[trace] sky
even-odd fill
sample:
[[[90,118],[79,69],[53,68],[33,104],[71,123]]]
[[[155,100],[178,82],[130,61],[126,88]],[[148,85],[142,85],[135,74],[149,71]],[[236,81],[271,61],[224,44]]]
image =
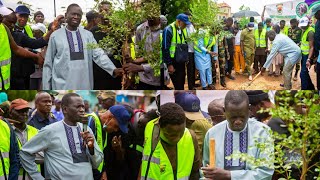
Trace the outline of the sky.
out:
[[[224,2],[225,2],[231,6],[231,12],[233,13],[237,12],[242,4],[246,6],[250,7],[250,9],[256,11],[260,14],[262,13],[263,7],[264,5],[271,4],[288,1],[289,0],[218,0],[219,3]],[[23,0],[23,1],[32,5],[32,6],[35,11],[40,10],[44,12],[45,16],[47,22],[52,21],[54,18],[54,0]],[[70,4],[72,3],[76,3],[80,5],[84,12],[88,12],[89,11],[93,8],[95,3],[94,0],[56,0],[57,14],[64,14],[64,9],[60,7],[66,7]],[[14,9],[18,6],[17,5],[16,3],[20,0],[2,0],[5,6],[6,6],[10,7]]]

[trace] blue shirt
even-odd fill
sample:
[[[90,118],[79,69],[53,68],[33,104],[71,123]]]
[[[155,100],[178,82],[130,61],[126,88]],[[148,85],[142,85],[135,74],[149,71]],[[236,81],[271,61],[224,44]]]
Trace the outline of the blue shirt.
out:
[[[48,118],[42,118],[37,111],[34,116],[32,116],[29,120],[28,125],[30,125],[34,127],[39,130],[48,125],[54,123],[59,121],[53,116],[51,115],[50,114]]]
[[[301,58],[301,51],[299,46],[287,36],[282,34],[277,34],[272,44],[271,52],[267,58],[266,62],[263,67],[267,69],[271,64],[274,57],[279,53],[283,56],[284,56],[284,61],[288,61],[292,64],[296,64]]]
[[[60,111],[57,111],[54,107],[51,111],[55,118],[59,121],[62,121],[60,120],[64,119],[64,116],[61,108]]]
[[[10,161],[9,176],[8,180],[17,180],[18,178],[20,166],[19,151],[18,145],[17,141],[16,136],[10,124],[5,120],[4,120],[8,125],[10,129],[10,146],[9,157]]]

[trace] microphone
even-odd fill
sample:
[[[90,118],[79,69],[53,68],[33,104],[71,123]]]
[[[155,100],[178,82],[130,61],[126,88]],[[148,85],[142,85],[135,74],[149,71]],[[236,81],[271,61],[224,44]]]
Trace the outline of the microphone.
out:
[[[89,117],[87,114],[83,116],[82,119],[83,128],[83,132],[87,131],[88,127],[88,117]],[[85,143],[89,146],[88,147],[92,148],[93,147],[93,143],[90,141]]]

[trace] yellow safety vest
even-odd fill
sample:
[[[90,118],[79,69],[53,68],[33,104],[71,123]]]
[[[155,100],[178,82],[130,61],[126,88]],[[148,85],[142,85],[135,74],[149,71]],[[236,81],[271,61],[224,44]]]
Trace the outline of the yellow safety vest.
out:
[[[10,151],[10,129],[7,123],[0,119],[0,151],[1,155],[0,170],[0,179],[5,179],[5,174],[8,180],[10,165],[9,153]],[[4,168],[3,169],[3,164],[4,164]],[[5,172],[2,170],[5,169]]]
[[[177,37],[177,30],[175,24],[175,22],[171,23],[170,25],[172,28],[172,36],[170,48],[169,47],[170,53],[170,57],[173,58],[175,57],[176,48],[177,44],[183,44],[181,43],[185,42],[185,38],[187,34],[186,28],[182,30],[182,32],[181,39],[179,35]]]
[[[107,145],[107,134],[105,131],[106,135],[106,138],[104,144],[103,142],[102,135],[103,131],[101,127],[101,123],[99,118],[95,112],[91,112],[93,113],[88,114],[88,116],[91,116],[94,120],[95,121],[96,133],[97,138],[96,139],[98,145],[101,151],[105,150],[104,149]],[[98,168],[99,171],[102,172],[102,170],[104,163],[104,159],[100,164]]]
[[[0,62],[1,72],[2,78],[0,78],[0,90],[6,90],[10,88],[10,77],[11,59],[11,51],[10,44],[7,32],[5,27],[1,22],[0,25]],[[2,87],[2,79],[3,81],[4,87]]]
[[[207,48],[205,49],[210,49],[215,45],[216,41],[214,36],[209,34],[207,31],[206,34],[204,38],[203,37],[204,41],[204,46]],[[198,41],[195,41],[194,49],[199,52],[203,52],[202,51],[198,46]]]
[[[289,28],[287,26],[283,26],[285,27],[281,30],[280,29],[280,33],[285,35],[288,36],[288,34],[289,30],[288,32]]]
[[[300,47],[303,55],[308,55],[309,53],[310,48],[308,39],[307,38],[309,32],[311,31],[315,32],[314,28],[310,27],[303,33],[303,35],[301,40],[301,44]]]
[[[35,128],[31,126],[27,125],[27,141],[28,141],[38,133],[38,130]],[[19,179],[23,179],[23,168],[20,168],[19,173]],[[22,147],[22,143],[21,143],[19,138],[17,136],[17,140],[19,149],[20,151]],[[40,172],[41,170],[40,165],[38,165],[38,171]]]
[[[131,57],[134,61],[136,59],[135,48],[135,36],[133,36],[132,39],[132,43],[130,43],[130,47]]]
[[[24,28],[24,29],[26,33],[30,38],[34,38],[32,30],[30,26],[31,25],[26,25]]]
[[[255,32],[256,47],[258,47],[265,48],[266,46],[266,29],[263,29],[259,37],[259,31],[257,28],[255,31]]]
[[[184,134],[177,144],[177,157],[178,155],[177,164],[177,173],[178,174],[174,175],[172,167],[169,159],[160,141],[157,144],[152,154],[152,138],[153,130],[155,123],[158,119],[156,119],[149,122],[146,127],[145,132],[145,142],[142,161],[141,172],[141,179],[153,180],[160,179],[164,179],[171,180],[176,176],[178,180],[188,180],[191,173],[192,168],[193,164],[193,160],[195,155],[193,140],[191,134],[187,128],[185,129]]]

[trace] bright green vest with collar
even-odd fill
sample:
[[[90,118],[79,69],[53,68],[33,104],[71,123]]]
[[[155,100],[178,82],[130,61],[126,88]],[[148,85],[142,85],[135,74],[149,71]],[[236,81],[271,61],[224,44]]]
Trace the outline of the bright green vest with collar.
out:
[[[258,47],[265,48],[266,46],[266,29],[263,29],[259,37],[259,31],[257,28],[255,31],[255,32],[256,47]]]
[[[28,37],[33,38],[34,38],[32,30],[30,26],[31,25],[26,25],[24,28],[25,31],[28,36]]]
[[[28,141],[38,133],[38,130],[35,128],[31,126],[27,125],[27,141]],[[23,179],[23,168],[20,168],[19,173],[19,177],[17,178],[22,179]],[[19,149],[20,151],[22,147],[22,144],[17,136],[17,140]],[[40,166],[39,164],[38,166],[38,172],[40,172],[41,171]]]
[[[191,134],[187,128],[185,128],[184,134],[177,144],[177,157],[178,155],[177,164],[177,174],[175,176],[174,173],[170,161],[160,141],[157,144],[152,154],[152,138],[153,130],[155,123],[158,119],[156,119],[149,122],[146,127],[145,132],[145,141],[142,161],[141,170],[141,180],[154,180],[163,179],[172,180],[176,176],[178,180],[188,180],[191,173],[193,164],[193,160],[195,155],[193,140]]]
[[[90,116],[94,119],[96,130],[96,134],[97,138],[96,140],[99,147],[102,152],[103,152],[104,149],[107,145],[107,134],[106,132],[106,137],[105,142],[103,142],[102,133],[104,133],[101,127],[101,123],[99,118],[95,112],[93,112],[87,115]],[[99,171],[102,172],[102,170],[104,163],[104,159],[100,164],[98,168]]]
[[[7,178],[8,180],[9,175],[10,161],[9,157],[10,147],[10,129],[7,123],[0,119],[0,151],[1,155],[0,170],[0,179],[5,179],[5,174]],[[5,171],[4,173],[3,168]],[[3,166],[4,163],[4,167]]]
[[[185,42],[185,38],[187,35],[187,31],[185,27],[182,31],[181,39],[179,34],[178,36],[177,33],[177,29],[175,25],[175,22],[171,23],[170,25],[172,28],[172,36],[170,48],[169,47],[170,53],[170,57],[173,58],[175,57],[176,48],[177,44],[181,44]]]
[[[308,39],[307,38],[309,32],[311,31],[315,32],[314,28],[310,27],[308,27],[308,28],[303,34],[301,41],[301,46],[300,44],[301,51],[303,55],[308,55],[309,53],[310,48]]]
[[[10,88],[10,77],[11,59],[11,51],[10,44],[7,32],[5,27],[1,22],[0,24],[0,65],[2,78],[0,78],[0,90],[6,90]],[[2,82],[3,80],[4,87],[2,87]]]
[[[216,40],[215,40],[216,38],[212,35],[210,35],[208,31],[207,31],[204,38],[203,37],[204,41],[204,47],[205,45],[206,49],[210,49],[216,44]],[[195,50],[201,53],[203,51],[199,48],[198,47],[198,41],[195,41],[194,50]]]

